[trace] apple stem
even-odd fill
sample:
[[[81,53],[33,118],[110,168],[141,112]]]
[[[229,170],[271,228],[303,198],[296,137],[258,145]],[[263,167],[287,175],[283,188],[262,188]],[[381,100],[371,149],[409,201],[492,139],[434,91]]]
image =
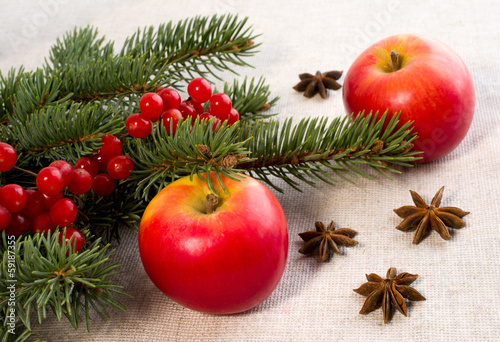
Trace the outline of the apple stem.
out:
[[[401,67],[401,61],[399,53],[394,50],[391,50],[390,57],[391,55],[391,64],[392,70],[393,72],[398,71]]]
[[[217,206],[218,202],[218,196],[212,193],[206,196],[206,214],[210,214],[214,212]]]

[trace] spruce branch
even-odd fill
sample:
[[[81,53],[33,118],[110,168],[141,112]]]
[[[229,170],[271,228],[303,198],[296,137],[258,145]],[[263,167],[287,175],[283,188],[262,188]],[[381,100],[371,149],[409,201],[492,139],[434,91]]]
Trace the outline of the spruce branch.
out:
[[[12,96],[14,105],[12,115],[10,122],[12,123],[12,117],[20,121],[26,121],[31,114],[35,113],[46,106],[67,100],[71,97],[72,93],[59,99],[60,89],[62,84],[61,80],[56,77],[47,75],[43,69],[37,69],[35,72],[25,73],[19,77],[18,83],[16,84],[17,88]]]
[[[238,160],[245,161],[250,160],[245,156],[250,152],[243,147],[247,142],[238,140],[238,123],[229,127],[225,123],[221,123],[213,130],[214,123],[212,119],[207,122],[196,119],[192,127],[190,121],[179,122],[175,135],[168,135],[162,125],[157,125],[148,139],[136,139],[129,141],[128,149],[129,155],[134,163],[134,170],[131,176],[127,179],[127,183],[132,183],[135,189],[137,197],[147,201],[150,197],[174,180],[183,176],[196,174],[205,180],[202,174],[213,171],[233,178],[238,177],[236,172],[233,168]],[[207,178],[209,190],[216,191],[209,178]],[[227,159],[232,157],[237,159],[232,163]]]
[[[140,220],[146,206],[146,203],[140,199],[136,200],[136,189],[127,185],[125,182],[116,187],[111,195],[104,197],[97,196],[91,192],[82,196],[83,207],[81,208],[81,212],[86,214],[80,216],[76,224],[83,229],[88,227],[89,231],[96,237],[98,236],[104,243],[121,242],[121,237],[120,232],[123,227],[137,232],[137,224]]]
[[[62,102],[68,99],[76,101],[98,101],[120,103],[128,96],[141,96],[144,92],[153,91],[161,86],[175,86],[181,81],[186,82],[197,75],[218,77],[217,72],[228,70],[235,72],[232,66],[250,66],[244,59],[254,54],[257,45],[252,42],[257,36],[253,34],[246,18],[240,20],[238,16],[226,15],[219,16],[215,15],[211,17],[199,17],[161,25],[157,29],[150,27],[138,31],[126,40],[121,51],[115,55],[113,41],[106,42],[104,37],[99,38],[97,29],[90,27],[75,29],[68,33],[53,46],[43,68],[39,69],[34,72],[25,72],[23,68],[10,71],[6,77],[0,74],[0,122],[4,122],[8,114],[15,112],[21,121],[33,112],[54,101]]]
[[[231,85],[225,81],[225,83],[223,92],[231,98],[233,107],[240,113],[240,121],[264,119],[275,115],[277,114],[263,114],[262,112],[274,106],[279,99],[278,97],[271,98],[268,84],[265,86],[265,79],[261,76],[257,81],[254,77],[249,80],[245,77],[241,83],[236,78]],[[218,91],[215,89],[214,93]]]
[[[388,119],[387,112],[378,120],[376,115],[337,118],[328,123],[328,118],[314,118],[304,119],[294,125],[292,119],[288,119],[282,124],[276,120],[261,120],[244,122],[230,127],[222,125],[213,132],[212,123],[202,124],[195,123],[192,130],[189,122],[182,123],[178,128],[175,136],[169,136],[161,126],[156,128],[151,139],[134,140],[133,145],[129,145],[130,153],[137,167],[129,181],[134,183],[138,194],[146,200],[174,180],[183,176],[196,174],[207,181],[210,189],[216,191],[208,178],[202,175],[214,171],[220,178],[220,174],[233,178],[238,178],[238,172],[246,172],[281,191],[270,176],[281,178],[293,188],[300,190],[300,182],[315,186],[318,181],[333,184],[338,182],[338,178],[348,181],[360,176],[371,179],[376,179],[364,170],[363,165],[389,180],[388,172],[401,173],[392,166],[412,166],[410,162],[416,160],[419,152],[411,151],[412,142],[416,137],[411,131],[411,122],[398,127],[399,115],[395,115]]]
[[[15,325],[14,329],[15,335],[14,335],[5,327],[0,328],[0,342],[22,342],[27,341],[30,337],[37,336],[34,334],[27,328],[26,328],[18,316],[15,319]]]
[[[9,114],[13,113],[14,107],[14,95],[18,89],[18,85],[26,73],[22,67],[17,70],[13,68],[11,68],[6,76],[2,75],[0,70],[0,125],[7,123]]]
[[[88,58],[92,58],[96,60],[113,55],[114,45],[112,41],[105,43],[105,37],[98,38],[98,29],[88,26],[83,28],[74,28],[73,31],[68,32],[60,39],[59,37],[56,42],[51,48],[49,55],[45,62],[45,68],[52,74],[65,71],[68,64],[73,65],[78,61],[82,61]]]
[[[250,66],[242,58],[254,55],[257,45],[252,41],[257,38],[247,24],[248,17],[241,20],[237,15],[215,15],[211,17],[198,16],[180,21],[176,25],[171,22],[159,26],[157,30],[152,27],[148,27],[138,31],[126,40],[120,54],[122,56],[131,56],[146,55],[149,59],[162,58],[163,63],[172,65],[171,72],[175,73],[178,79],[184,79],[183,73],[187,73],[193,79],[195,75],[212,76],[220,80],[217,71],[232,70],[230,64],[238,66]]]
[[[115,55],[113,42],[104,43],[105,37],[99,38],[97,29],[89,26],[81,29],[75,29],[64,36],[62,40],[58,39],[56,43],[51,49],[50,55],[46,62],[45,69],[48,75],[52,75],[62,80],[62,93],[67,94],[72,94],[72,99],[78,101],[105,100],[136,93],[141,93],[155,88],[159,78],[165,78],[169,75],[165,75],[168,65],[160,65],[158,59],[149,59],[146,55],[126,56]]]
[[[144,55],[134,57],[128,56],[118,56],[108,55],[97,60],[87,59],[67,65],[61,70],[57,69],[53,71],[63,80],[62,94],[67,94],[72,93],[71,99],[78,101],[90,101],[94,100],[101,101],[115,101],[127,96],[141,96],[144,92],[153,91],[159,86],[174,83],[173,75],[169,72],[169,64],[159,64],[159,60],[151,59]]]
[[[71,94],[73,100],[81,101],[102,100],[116,100],[129,95],[140,95],[148,91],[153,91],[160,86],[175,86],[180,81],[185,81],[198,75],[210,75],[219,79],[217,72],[225,70],[234,71],[231,66],[249,66],[243,59],[254,54],[257,46],[252,42],[257,36],[252,34],[251,28],[247,26],[247,18],[240,20],[238,16],[226,15],[219,16],[215,15],[211,17],[197,17],[180,21],[176,24],[171,23],[160,25],[157,29],[150,27],[139,30],[125,41],[120,53],[115,54],[113,42],[104,43],[104,37],[98,38],[97,30],[91,27],[75,30],[67,34],[52,47],[50,56],[46,61],[45,70],[47,74],[61,80],[61,97]]]
[[[113,284],[112,279],[118,272],[120,265],[109,260],[113,253],[109,245],[102,245],[99,239],[86,243],[82,251],[75,253],[72,246],[63,239],[59,244],[59,235],[64,233],[57,231],[53,234],[28,236],[21,236],[12,244],[3,230],[2,235],[2,244],[0,250],[3,256],[0,270],[3,275],[0,279],[0,311],[5,314],[9,308],[10,288],[15,286],[15,313],[24,327],[24,332],[32,330],[31,312],[36,312],[37,319],[40,324],[47,316],[47,309],[51,308],[59,321],[64,314],[76,330],[84,317],[89,331],[90,313],[94,309],[105,321],[109,316],[108,312],[109,306],[124,311],[124,306],[115,296],[120,295],[129,296],[122,291],[122,286]],[[2,323],[2,328],[8,327],[6,319]]]
[[[107,133],[116,134],[123,130],[123,121],[121,116],[117,115],[112,108],[104,109],[101,105],[94,103],[84,104],[65,101],[65,102],[45,107],[37,112],[30,115],[23,122],[14,117],[10,119],[11,126],[10,130],[12,139],[17,142],[16,148],[25,155],[21,164],[31,162],[34,158],[38,161],[43,157],[51,160],[62,159],[73,163],[83,155],[91,154],[93,150],[99,148],[102,136]]]
[[[361,176],[370,179],[376,179],[361,168],[365,166],[374,171],[380,176],[391,179],[386,173],[401,173],[391,165],[412,167],[411,161],[418,159],[419,152],[412,151],[412,141],[416,139],[416,135],[411,133],[411,123],[403,124],[398,130],[399,114],[388,118],[387,112],[379,119],[377,114],[364,117],[360,115],[354,119],[349,116],[334,119],[328,124],[327,118],[314,118],[304,119],[294,126],[291,119],[286,119],[282,126],[276,121],[261,121],[252,125],[242,126],[240,139],[252,138],[248,147],[251,152],[252,161],[240,162],[237,167],[248,171],[250,175],[265,182],[279,191],[284,191],[275,185],[270,176],[281,178],[289,185],[300,192],[300,181],[315,187],[318,181],[333,184],[340,179],[351,182],[353,178]],[[338,178],[336,179],[325,170],[329,170]]]

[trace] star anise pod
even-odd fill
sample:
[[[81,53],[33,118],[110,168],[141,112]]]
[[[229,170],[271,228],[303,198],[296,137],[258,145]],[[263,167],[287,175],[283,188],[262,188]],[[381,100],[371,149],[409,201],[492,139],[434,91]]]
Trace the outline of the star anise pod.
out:
[[[461,218],[470,213],[455,207],[439,207],[440,205],[444,189],[444,185],[436,194],[432,200],[429,207],[419,194],[411,190],[410,191],[415,206],[404,206],[393,211],[404,220],[395,228],[402,231],[407,231],[416,227],[416,232],[413,240],[413,244],[417,244],[433,230],[439,233],[442,238],[449,241],[451,237],[447,227],[458,229],[465,227],[466,223]]]
[[[319,92],[320,96],[324,99],[326,99],[326,89],[338,90],[342,87],[337,81],[342,75],[342,71],[331,71],[324,73],[318,72],[314,75],[307,73],[300,74],[299,77],[301,81],[292,88],[300,92],[304,92],[304,97],[311,98]]]
[[[319,247],[319,255],[321,261],[327,261],[331,258],[332,251],[337,254],[340,253],[338,245],[342,246],[351,247],[355,246],[359,243],[352,239],[358,232],[348,228],[342,228],[335,230],[333,220],[326,230],[323,222],[316,222],[315,225],[316,230],[300,233],[299,236],[307,243],[298,251],[303,254],[310,254],[314,252],[317,247]]]
[[[355,292],[367,297],[359,314],[367,314],[381,307],[383,312],[384,323],[387,323],[391,316],[393,306],[406,317],[407,315],[407,310],[404,298],[414,301],[421,301],[426,300],[418,291],[408,285],[415,281],[419,275],[410,274],[405,272],[398,274],[396,268],[390,268],[387,273],[386,279],[382,279],[381,277],[374,273],[366,275],[368,282],[361,285],[358,289],[354,289]]]

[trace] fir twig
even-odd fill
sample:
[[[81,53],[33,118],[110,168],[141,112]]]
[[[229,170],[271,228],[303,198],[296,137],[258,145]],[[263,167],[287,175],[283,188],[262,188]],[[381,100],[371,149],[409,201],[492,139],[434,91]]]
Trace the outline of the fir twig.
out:
[[[270,95],[269,86],[265,84],[265,79],[262,77],[257,80],[254,78],[248,80],[246,76],[241,83],[236,79],[234,80],[232,85],[225,83],[223,92],[231,98],[233,107],[239,112],[241,121],[262,119],[271,117],[277,114],[263,114],[262,112],[267,110],[276,104],[279,99],[278,97],[271,98]]]
[[[3,76],[0,71],[0,124],[4,124],[7,122],[9,114],[13,113],[14,107],[14,99],[13,97],[18,88],[19,83],[25,74],[24,68],[22,67],[17,70],[13,68],[9,70],[7,76]]]
[[[411,151],[412,142],[416,137],[411,131],[411,123],[407,123],[396,129],[400,116],[394,116],[389,119],[385,113],[379,121],[376,116],[335,118],[329,124],[327,118],[305,119],[295,125],[290,118],[282,124],[276,120],[262,120],[245,122],[228,127],[222,124],[214,134],[211,122],[205,125],[196,122],[192,131],[189,123],[185,122],[178,127],[175,136],[170,136],[161,128],[154,131],[151,139],[136,140],[129,147],[134,163],[137,167],[129,181],[135,182],[138,195],[148,199],[152,189],[154,194],[170,182],[182,176],[197,174],[204,179],[203,174],[211,171],[233,178],[238,178],[238,172],[246,172],[281,191],[269,176],[281,178],[295,189],[300,190],[300,181],[314,186],[317,181],[333,184],[337,181],[334,177],[349,181],[359,176],[375,179],[360,166],[366,166],[382,176],[388,178],[387,172],[400,173],[392,165],[411,166],[410,162],[417,159],[418,152]],[[199,145],[206,145],[204,150],[210,152],[210,156],[200,150]],[[207,184],[211,190],[215,191],[212,184]]]
[[[10,129],[12,138],[17,142],[16,148],[25,155],[23,163],[29,162],[33,159],[47,158],[52,160],[61,159],[74,162],[83,155],[89,154],[100,146],[100,140],[105,133],[115,134],[123,130],[123,120],[113,109],[103,109],[99,104],[85,104],[67,102],[44,107],[39,111],[26,117],[24,121],[14,118],[10,119],[11,125]]]
[[[390,179],[386,172],[401,173],[390,165],[413,166],[410,162],[419,159],[418,152],[412,151],[412,142],[417,136],[411,133],[411,123],[407,123],[396,129],[400,115],[395,115],[388,119],[386,112],[378,121],[378,115],[369,115],[365,118],[361,115],[354,119],[348,116],[334,119],[328,124],[327,118],[304,119],[294,126],[291,119],[285,120],[281,128],[278,121],[258,122],[252,125],[243,125],[241,131],[241,139],[251,138],[249,148],[253,160],[239,163],[236,167],[249,171],[249,174],[265,182],[279,191],[284,191],[275,185],[269,176],[281,178],[290,186],[300,191],[299,182],[304,182],[314,187],[317,181],[335,184],[338,178],[352,182],[352,179],[360,176],[371,179],[376,179],[364,171],[360,166],[366,166],[382,176]]]
[[[256,47],[260,44],[254,44],[254,40],[257,36],[252,33],[251,27],[247,27],[247,18],[240,20],[237,15],[217,15],[210,17],[203,17],[199,16],[181,21],[175,25],[171,22],[159,26],[157,30],[151,27],[139,30],[126,41],[120,55],[125,56],[132,56],[145,55],[150,59],[161,57],[163,64],[172,64],[171,71],[180,79],[184,79],[183,72],[187,73],[190,78],[198,77],[195,75],[212,76],[220,80],[217,71],[228,70],[235,72],[230,65],[243,66],[250,66],[242,58],[254,55]]]
[[[96,28],[88,27],[70,32],[52,48],[45,67],[47,73],[62,80],[61,90],[62,96],[73,93],[72,99],[82,101],[113,99],[132,94],[141,94],[148,91],[153,91],[160,86],[175,86],[178,82],[193,78],[197,75],[210,75],[218,79],[217,71],[226,70],[235,71],[232,66],[249,66],[243,59],[253,55],[258,44],[252,43],[256,36],[247,24],[247,18],[241,19],[231,15],[214,16],[210,17],[199,16],[174,23],[161,24],[158,28],[148,27],[138,31],[126,40],[120,52],[115,55],[113,42],[104,43],[104,37],[99,39]]]
[[[249,160],[246,156],[249,152],[243,147],[247,141],[237,141],[239,124],[229,127],[224,123],[219,123],[214,133],[212,119],[207,123],[196,120],[192,127],[190,121],[181,121],[174,136],[167,134],[163,126],[157,125],[148,139],[135,139],[129,142],[128,150],[136,168],[126,182],[133,183],[138,198],[143,198],[147,201],[150,197],[174,180],[183,176],[196,174],[205,180],[202,174],[214,171],[233,177],[237,177],[236,172],[231,170],[236,164],[238,160],[245,161]],[[232,164],[228,164],[228,156],[233,156],[237,159]],[[216,191],[208,178],[210,190]]]
[[[9,309],[10,287],[13,283],[15,287],[15,314],[28,332],[32,330],[32,323],[31,314],[34,310],[37,314],[37,319],[40,325],[47,315],[47,308],[52,309],[59,321],[64,314],[76,330],[83,316],[89,329],[91,306],[104,319],[108,318],[107,308],[113,307],[124,311],[124,305],[116,299],[116,295],[127,295],[122,291],[122,287],[112,283],[111,279],[115,276],[120,265],[113,263],[109,259],[113,253],[110,249],[110,245],[102,245],[99,238],[88,244],[81,252],[75,253],[72,246],[63,239],[59,244],[59,234],[64,233],[57,231],[53,234],[19,237],[11,249],[12,244],[3,230],[2,235],[2,244],[0,250],[3,256],[1,267],[1,274],[10,276],[2,276],[0,280],[0,312],[6,314]],[[6,319],[2,323],[2,328],[6,328],[8,323]],[[15,273],[10,272],[15,269]]]
[[[179,81],[185,83],[198,75],[218,77],[218,71],[227,70],[237,73],[234,66],[250,66],[244,59],[255,54],[258,45],[252,41],[256,38],[247,22],[247,18],[241,19],[237,16],[227,15],[209,17],[199,17],[160,25],[157,29],[150,27],[139,30],[125,41],[124,45],[119,53],[114,53],[114,43],[98,36],[97,29],[90,27],[75,29],[68,33],[53,46],[44,67],[33,72],[25,72],[23,68],[10,71],[7,76],[0,75],[0,122],[5,122],[8,115],[15,113],[21,121],[35,111],[52,102],[63,102],[68,99],[76,101],[101,101],[121,104],[128,96],[137,97],[148,91],[153,91],[161,86],[178,86]]]
[[[114,241],[121,242],[121,237],[120,232],[123,227],[135,231],[138,229],[137,224],[140,220],[146,204],[142,199],[136,200],[136,188],[128,187],[125,182],[116,187],[111,195],[104,197],[100,197],[95,195],[91,192],[83,196],[82,200],[84,205],[81,211],[85,213],[85,217],[81,216],[76,224],[82,228],[88,227],[91,232],[96,236],[100,237],[104,243],[110,243]]]

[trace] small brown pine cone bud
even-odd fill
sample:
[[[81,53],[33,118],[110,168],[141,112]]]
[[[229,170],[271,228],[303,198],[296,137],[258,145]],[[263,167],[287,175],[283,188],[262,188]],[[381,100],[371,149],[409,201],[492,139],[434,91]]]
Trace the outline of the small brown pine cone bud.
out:
[[[238,162],[238,158],[236,155],[228,154],[221,158],[219,162],[218,161],[218,165],[226,169],[228,169],[234,167]]]
[[[202,144],[198,145],[197,146],[199,150],[205,157],[210,158],[212,157],[212,153],[207,145],[200,145]]]
[[[380,152],[383,148],[384,146],[384,142],[380,140],[377,140],[372,146],[371,151],[372,149],[372,152],[376,153]]]

